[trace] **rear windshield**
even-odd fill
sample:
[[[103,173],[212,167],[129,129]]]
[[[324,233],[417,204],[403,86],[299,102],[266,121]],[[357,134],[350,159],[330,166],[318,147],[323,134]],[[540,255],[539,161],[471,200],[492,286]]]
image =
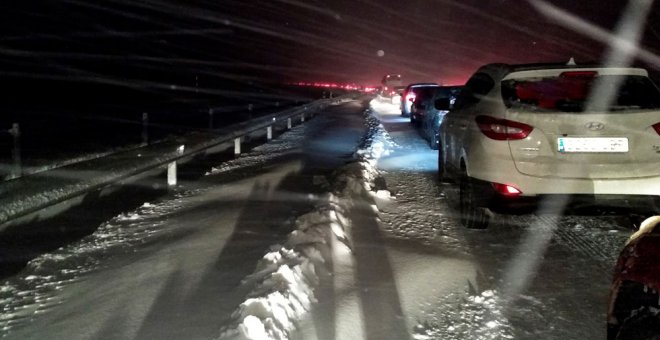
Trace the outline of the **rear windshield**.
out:
[[[439,86],[420,86],[412,89],[412,92],[416,94],[417,96],[430,94],[431,92],[432,94],[435,89],[439,88]]]
[[[557,77],[514,79],[502,81],[502,94],[505,104],[509,108],[520,108],[543,111],[584,112],[591,91],[600,83],[612,87],[620,86],[607,110],[612,111],[620,111],[646,109],[660,109],[660,93],[657,88],[648,77],[625,75],[598,75],[588,72],[568,72]]]

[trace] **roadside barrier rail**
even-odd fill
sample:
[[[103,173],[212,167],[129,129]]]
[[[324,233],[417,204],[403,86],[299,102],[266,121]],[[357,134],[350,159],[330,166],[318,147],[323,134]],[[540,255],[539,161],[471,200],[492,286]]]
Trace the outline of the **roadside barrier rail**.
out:
[[[247,135],[264,134],[266,142],[273,138],[273,127],[281,127],[288,130],[296,123],[303,123],[329,105],[353,98],[353,93],[334,98],[319,100],[300,106],[219,129],[189,134],[172,140],[116,153],[103,157],[58,168],[0,183],[0,231],[12,224],[12,221],[31,215],[51,206],[67,201],[87,193],[121,182],[148,172],[167,170],[167,185],[171,186],[177,183],[177,163],[185,163],[197,155],[210,149],[234,142],[234,154],[240,154],[243,140]]]

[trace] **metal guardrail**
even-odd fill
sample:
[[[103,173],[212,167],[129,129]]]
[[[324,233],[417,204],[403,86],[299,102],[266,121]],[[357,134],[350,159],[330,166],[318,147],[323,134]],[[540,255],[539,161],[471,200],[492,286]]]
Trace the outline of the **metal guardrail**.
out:
[[[213,131],[214,137],[194,135],[180,137],[175,142],[161,143],[84,162],[87,168],[95,169],[95,165],[101,165],[111,157],[122,157],[112,164],[111,169],[102,169],[96,172],[92,171],[92,177],[87,173],[61,183],[48,180],[36,181],[39,185],[27,184],[21,188],[21,183],[39,179],[40,174],[35,174],[0,184],[0,208],[0,231],[22,217],[28,216],[50,207],[67,201],[89,192],[95,191],[142,174],[167,167],[168,171],[168,185],[176,185],[176,167],[178,162],[190,159],[196,155],[207,150],[234,141],[234,153],[240,153],[240,144],[243,137],[263,130],[268,140],[272,138],[273,127],[286,124],[287,129],[291,129],[295,122],[301,123],[310,118],[323,108],[346,99],[350,99],[355,96],[350,94],[336,98],[319,100],[305,105],[233,125]],[[65,167],[61,169],[55,169],[42,173],[45,178],[67,177],[56,174],[49,175],[52,171],[64,174],[68,171]]]

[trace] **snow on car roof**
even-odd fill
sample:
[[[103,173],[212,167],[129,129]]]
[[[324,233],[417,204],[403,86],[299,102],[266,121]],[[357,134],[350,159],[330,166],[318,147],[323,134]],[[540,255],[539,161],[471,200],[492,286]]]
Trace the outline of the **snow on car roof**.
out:
[[[565,67],[563,68],[551,68],[527,70],[515,71],[515,70],[505,76],[502,80],[526,78],[551,77],[555,77],[565,72],[594,71],[598,72],[599,75],[625,75],[648,76],[648,72],[644,69],[638,68],[608,67],[584,67],[580,68],[570,67]]]

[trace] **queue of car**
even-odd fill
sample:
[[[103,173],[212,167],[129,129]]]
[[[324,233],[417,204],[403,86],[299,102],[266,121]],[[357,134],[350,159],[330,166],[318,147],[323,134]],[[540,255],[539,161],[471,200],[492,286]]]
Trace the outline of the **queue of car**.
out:
[[[494,213],[514,213],[536,211],[556,213],[584,207],[621,208],[641,216],[660,215],[660,91],[645,69],[630,67],[605,67],[598,65],[580,65],[570,62],[566,64],[530,64],[524,65],[490,64],[480,67],[462,87],[451,87],[434,84],[411,84],[404,90],[401,101],[401,115],[410,117],[410,121],[438,152],[438,173],[440,180],[457,186],[460,221],[466,228],[487,228]],[[652,337],[630,337],[641,335],[646,336],[660,333],[660,312],[658,265],[660,261],[660,216],[654,216],[642,223],[639,231],[631,237],[619,259],[610,295],[607,324],[609,339],[648,339]]]
[[[478,69],[462,87],[424,83],[408,84],[401,97],[401,115],[410,117],[410,121],[429,142],[430,148],[438,150],[438,171],[440,180],[458,185],[461,221],[467,228],[486,228],[493,213],[518,213],[541,207],[562,209],[587,206],[624,207],[641,214],[660,211],[660,92],[643,68],[565,64],[535,64],[523,65],[489,64]]]
[[[660,203],[660,92],[643,69],[633,68],[563,65],[514,65],[492,64],[481,67],[468,81],[458,97],[454,109],[445,115],[440,131],[438,162],[441,177],[459,184],[462,222],[469,228],[486,228],[491,211],[511,212],[519,208],[560,205],[566,207],[574,205],[623,206],[631,209],[647,211],[658,210]]]
[[[443,121],[445,114],[450,110],[457,97],[460,92],[461,86],[437,86],[422,92],[412,107],[410,116],[412,124],[419,129],[422,135],[429,143],[430,148],[437,151],[439,144],[439,139],[440,127]],[[446,101],[450,104],[447,109],[440,109],[436,108],[435,103],[441,100]]]
[[[405,117],[410,117],[411,115],[412,105],[416,98],[420,93],[426,89],[439,87],[438,83],[412,83],[405,87],[405,88],[400,99],[400,105],[401,115]]]

